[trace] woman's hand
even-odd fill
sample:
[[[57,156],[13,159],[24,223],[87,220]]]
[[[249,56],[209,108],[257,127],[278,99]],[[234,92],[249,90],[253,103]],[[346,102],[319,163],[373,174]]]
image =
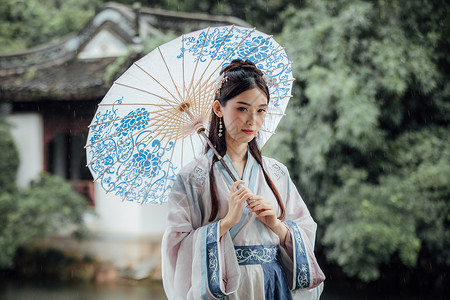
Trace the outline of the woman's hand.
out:
[[[285,237],[287,233],[287,229],[277,217],[276,211],[274,207],[270,201],[259,195],[254,195],[249,198],[250,203],[246,206],[250,211],[255,213],[257,218],[271,229],[274,233],[278,235],[281,244],[284,244]]]
[[[226,215],[220,223],[220,237],[224,234],[233,226],[237,224],[240,220],[242,216],[243,207],[246,200],[250,198],[253,194],[249,189],[243,186],[238,189],[238,186],[243,184],[246,182],[240,180],[233,183],[231,187],[229,196],[228,201],[228,211]]]

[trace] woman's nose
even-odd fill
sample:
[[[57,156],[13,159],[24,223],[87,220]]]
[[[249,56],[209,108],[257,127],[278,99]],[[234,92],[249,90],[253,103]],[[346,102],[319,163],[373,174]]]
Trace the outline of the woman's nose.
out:
[[[255,124],[256,116],[256,114],[252,112],[249,112],[247,118],[247,124],[251,125]]]

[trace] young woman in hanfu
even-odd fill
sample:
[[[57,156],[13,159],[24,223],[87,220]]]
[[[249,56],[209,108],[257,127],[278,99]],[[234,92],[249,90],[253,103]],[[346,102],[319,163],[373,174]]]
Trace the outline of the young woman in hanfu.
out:
[[[319,299],[325,277],[315,258],[314,249],[316,225],[292,181],[285,166],[273,159],[262,156],[255,139],[265,118],[269,97],[269,90],[260,70],[250,61],[235,60],[221,71],[223,78],[216,92],[209,133],[209,137],[238,180],[234,182],[208,146],[206,153],[181,169],[168,199],[169,210],[168,225],[162,241],[162,269],[164,289],[169,299]]]

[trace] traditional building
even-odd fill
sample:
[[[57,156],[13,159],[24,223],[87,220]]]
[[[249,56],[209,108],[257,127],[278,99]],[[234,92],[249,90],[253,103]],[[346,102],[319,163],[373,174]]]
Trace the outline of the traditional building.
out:
[[[248,27],[248,23],[233,17],[217,16],[167,11],[141,7],[137,5],[131,7],[115,3],[109,3],[101,10],[78,32],[72,34],[54,43],[44,45],[18,53],[0,55],[0,113],[6,116],[12,126],[12,132],[19,149],[21,161],[17,179],[18,185],[24,187],[42,171],[53,173],[69,181],[77,191],[86,196],[89,204],[96,212],[99,217],[87,219],[88,224],[98,237],[115,236],[108,241],[116,246],[107,249],[103,246],[103,258],[116,259],[119,252],[117,244],[117,237],[122,236],[122,240],[134,242],[141,241],[143,236],[160,235],[165,225],[165,206],[155,207],[124,203],[107,194],[92,182],[92,178],[86,164],[85,145],[88,128],[98,104],[106,93],[114,79],[129,67],[133,61],[143,56],[143,41],[154,38],[158,39],[168,30],[180,34],[187,30],[192,31],[207,27],[233,24]],[[145,256],[146,248],[135,250],[131,254],[128,248],[127,257],[116,263],[120,266],[141,260]],[[95,248],[95,241],[88,246]]]

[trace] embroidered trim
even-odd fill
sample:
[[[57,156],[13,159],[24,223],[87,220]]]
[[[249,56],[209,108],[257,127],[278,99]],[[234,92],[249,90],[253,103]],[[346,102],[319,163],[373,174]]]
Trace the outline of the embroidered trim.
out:
[[[191,174],[190,173],[190,178],[200,185],[203,185],[207,177],[208,173],[199,167],[197,165],[193,170]]]
[[[278,261],[278,246],[266,245],[258,245],[254,246],[236,246],[235,251],[237,259],[239,265],[260,264],[276,262]]]
[[[207,273],[208,281],[208,286],[211,294],[218,298],[223,298],[226,296],[221,289],[220,284],[220,278],[221,272],[219,262],[218,235],[217,233],[218,229],[218,221],[210,224],[206,227],[207,232],[206,241],[206,249],[207,255],[205,255],[206,263],[208,267]]]
[[[296,277],[295,283],[296,289],[306,288],[311,286],[310,269],[309,263],[303,239],[299,230],[297,224],[289,220],[285,222],[288,224],[292,231],[294,236],[294,243],[295,247],[294,252],[295,262],[295,279]]]
[[[285,174],[285,173],[278,164],[274,163],[270,168],[273,174],[276,178],[278,180],[283,176],[284,178]]]

